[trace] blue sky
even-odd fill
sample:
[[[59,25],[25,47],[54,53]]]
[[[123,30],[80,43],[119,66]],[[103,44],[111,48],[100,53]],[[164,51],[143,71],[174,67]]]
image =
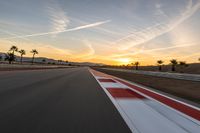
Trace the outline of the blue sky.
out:
[[[197,62],[197,60],[200,56],[199,38],[200,32],[200,1],[198,0],[97,0],[14,0],[8,0],[4,1],[0,1],[0,48],[2,52],[7,52],[7,51],[11,45],[16,45],[20,48],[29,51],[33,48],[37,48],[41,56],[45,56],[51,58],[75,61],[84,61],[99,62],[109,64],[127,64],[135,61],[139,61],[144,65],[155,64],[158,59],[164,60],[166,64],[173,58],[190,62]],[[28,53],[27,51],[27,56],[32,56]]]

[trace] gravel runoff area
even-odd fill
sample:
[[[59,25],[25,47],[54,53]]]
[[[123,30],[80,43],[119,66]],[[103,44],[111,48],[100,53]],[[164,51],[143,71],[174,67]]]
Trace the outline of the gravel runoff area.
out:
[[[64,68],[68,68],[72,66],[57,65],[41,65],[33,64],[35,65],[20,64],[0,64],[0,71],[6,71],[21,70],[30,70],[45,69],[51,69]]]
[[[187,101],[193,101],[190,103],[197,103],[198,107],[200,103],[200,82],[198,81],[188,81],[184,80],[174,79],[159,77],[152,76],[139,74],[123,72],[122,71],[106,70],[107,69],[94,68],[94,69],[104,73],[112,75],[129,81],[143,85],[154,89],[168,94],[170,95],[179,97],[184,99]]]

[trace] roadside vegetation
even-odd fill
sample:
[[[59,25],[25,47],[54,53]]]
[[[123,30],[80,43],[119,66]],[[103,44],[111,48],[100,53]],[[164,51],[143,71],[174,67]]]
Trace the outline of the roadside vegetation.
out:
[[[33,49],[29,52],[25,50],[25,49],[18,48],[17,46],[11,46],[7,53],[1,53],[0,51],[0,72],[3,71],[23,70],[30,70],[47,69],[61,69],[65,68],[74,67],[68,61],[58,60],[51,59],[43,57],[37,57],[37,56],[39,53],[37,49]],[[24,57],[29,53],[30,56],[28,57]]]
[[[15,55],[13,53],[9,53],[9,51],[5,56],[5,61],[8,61],[10,65],[11,64],[12,64],[13,61],[15,61]]]
[[[178,63],[176,59],[172,59],[171,61],[170,59],[171,67],[172,65],[171,71],[175,71],[176,66]]]
[[[134,63],[131,63],[132,66],[135,66],[135,70],[138,70],[139,68],[140,63],[138,61]]]
[[[185,61],[180,61],[176,59],[172,59],[167,61],[168,60],[157,60],[155,64],[155,65],[144,66],[140,65],[142,63],[138,61],[125,65],[109,65],[103,66],[101,67],[108,68],[112,68],[127,69],[138,70],[147,71],[151,71],[168,72],[184,73],[199,74],[200,74],[200,58],[197,59],[198,62],[196,63],[191,63],[189,64]],[[169,62],[168,64],[165,62]]]
[[[159,60],[158,59],[157,63],[159,67],[159,71],[163,70],[162,69],[162,66],[164,62],[165,61]]]
[[[26,53],[26,51],[22,49],[19,51],[18,51],[20,54],[20,61],[22,65],[23,59],[23,55],[27,54]]]
[[[117,68],[126,69],[130,69],[138,71],[142,70],[143,71],[150,71],[169,72],[185,73],[200,74],[200,58],[197,59],[198,63],[195,63],[189,64],[185,61],[180,61],[176,59],[166,60],[157,60],[155,63],[155,65],[147,66],[141,66],[142,62],[138,61],[125,65],[109,65],[97,66],[100,67]],[[24,57],[27,53],[27,51],[23,49],[20,49],[16,46],[11,46],[7,53],[0,53],[0,63],[3,64],[37,64],[56,65],[63,65],[74,66],[78,66],[78,64],[76,65],[72,64],[68,61],[61,60],[57,60],[40,57],[40,62],[39,60],[38,62],[38,57],[35,56],[39,54],[39,53],[37,49],[33,49],[29,52],[32,54],[32,57]],[[169,62],[168,64],[165,62]]]
[[[26,51],[24,49],[18,50],[18,47],[16,46],[11,46],[11,47],[7,53],[6,52],[4,60],[9,62],[9,64],[13,64],[11,63],[18,60],[16,60],[17,55],[14,54],[17,52],[20,54],[20,62],[22,65],[23,61],[23,56],[26,55]],[[33,53],[33,57],[32,64],[33,62],[33,61],[36,53],[37,55],[38,53],[36,49],[32,49],[34,50],[30,51],[30,53]],[[3,59],[2,54],[1,56],[1,62]]]
[[[34,63],[35,55],[38,54],[39,54],[37,50],[35,49],[34,49],[30,52],[33,54],[32,61],[32,65]]]
[[[32,53],[32,57],[23,57],[28,53],[27,51],[23,49],[19,49],[18,47],[13,45],[14,46],[11,46],[7,53],[0,53],[0,63],[3,64],[21,64],[25,65],[30,64],[38,64],[55,65],[70,65],[68,66],[72,65],[67,61],[60,60],[56,60],[40,57],[40,62],[38,58],[36,60],[36,55],[40,54],[39,53],[37,49],[32,49],[30,52],[31,55]]]

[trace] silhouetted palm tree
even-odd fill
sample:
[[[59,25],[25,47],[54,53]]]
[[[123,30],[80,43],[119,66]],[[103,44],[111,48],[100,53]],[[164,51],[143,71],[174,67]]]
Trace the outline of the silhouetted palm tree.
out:
[[[170,70],[175,71],[175,67],[178,63],[176,59],[174,59],[170,60],[170,61],[172,65],[172,69]]]
[[[42,62],[45,63],[46,61],[46,59],[42,59]]]
[[[185,61],[181,61],[180,60],[179,65],[183,66],[187,66],[186,62]]]
[[[12,51],[13,56],[15,53],[16,52],[18,52],[18,47],[16,46],[12,46],[9,51]]]
[[[200,61],[200,58],[198,58],[198,61]]]
[[[162,64],[165,62],[161,60],[158,60],[157,62],[159,66],[159,71],[163,70],[162,69]]]
[[[1,54],[0,56],[0,60],[1,62],[3,58]]]
[[[140,63],[138,61],[133,64],[137,67],[136,68],[137,71]]]
[[[27,54],[26,53],[26,51],[22,49],[19,51],[17,52],[19,52],[21,57],[20,59],[21,65],[22,63],[23,55]]]
[[[32,61],[32,65],[34,63],[34,59],[36,54],[38,54],[38,51],[35,49],[34,49],[30,52],[33,54]]]
[[[180,61],[179,64],[181,67],[181,69],[183,69],[183,67],[187,67],[189,65],[184,61]],[[183,72],[182,70],[180,71]]]
[[[13,63],[11,62],[15,60],[15,57],[13,53],[8,53],[4,56],[6,56],[5,59],[5,60],[9,61],[9,64]]]

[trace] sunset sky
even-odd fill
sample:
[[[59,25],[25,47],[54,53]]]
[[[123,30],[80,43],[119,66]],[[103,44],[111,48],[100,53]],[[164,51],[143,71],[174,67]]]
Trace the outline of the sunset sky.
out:
[[[17,45],[20,49],[24,49],[28,52],[26,56],[32,56],[29,52],[33,48],[39,50],[39,55],[38,56],[72,61],[87,62],[92,62],[110,64],[126,64],[137,61],[141,62],[142,65],[155,65],[157,60],[162,59],[167,65],[170,59],[174,58],[181,61],[194,62],[198,62],[198,58],[200,57],[200,0],[0,0],[0,52],[7,52],[12,45]]]

